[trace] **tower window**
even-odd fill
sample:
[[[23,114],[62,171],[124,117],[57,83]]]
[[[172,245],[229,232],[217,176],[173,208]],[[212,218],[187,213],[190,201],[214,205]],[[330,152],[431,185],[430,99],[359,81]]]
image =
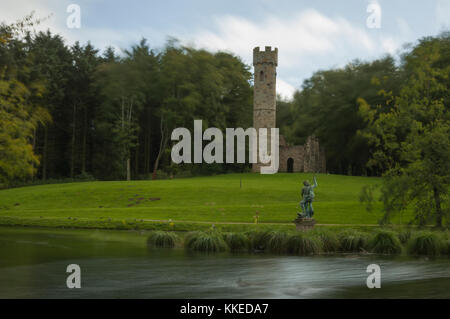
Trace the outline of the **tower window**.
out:
[[[259,74],[260,80],[260,81],[264,81],[264,72],[262,71],[260,71],[260,76]]]

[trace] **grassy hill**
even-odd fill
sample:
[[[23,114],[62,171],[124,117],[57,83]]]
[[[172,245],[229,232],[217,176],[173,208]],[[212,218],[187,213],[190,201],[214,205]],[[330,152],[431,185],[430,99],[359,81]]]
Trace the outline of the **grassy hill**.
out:
[[[172,227],[188,222],[205,223],[254,223],[254,217],[258,211],[259,223],[272,223],[289,224],[295,218],[303,180],[307,179],[312,180],[312,174],[279,174],[271,175],[249,174],[232,174],[210,177],[201,177],[185,179],[142,181],[90,182],[33,186],[4,190],[0,190],[0,225],[29,225],[112,228],[148,228],[148,224],[165,223],[169,220],[173,221]],[[380,217],[379,209],[374,213],[367,213],[357,198],[363,185],[378,183],[380,179],[372,178],[318,174],[317,177],[319,186],[316,190],[316,199],[314,203],[315,217],[319,224],[376,224]]]

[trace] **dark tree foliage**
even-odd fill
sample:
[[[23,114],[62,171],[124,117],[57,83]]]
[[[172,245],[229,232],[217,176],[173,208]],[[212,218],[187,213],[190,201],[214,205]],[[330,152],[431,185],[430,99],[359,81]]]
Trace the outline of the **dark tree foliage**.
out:
[[[371,62],[354,61],[341,69],[335,69],[317,72],[303,83],[302,90],[295,94],[292,105],[283,107],[282,119],[286,119],[287,126],[281,126],[282,132],[290,143],[303,144],[308,136],[313,134],[319,137],[321,145],[325,147],[327,159],[327,170],[332,173],[356,175],[375,175],[381,172],[368,169],[366,165],[371,155],[371,150],[365,139],[358,134],[359,130],[364,129],[365,124],[359,112],[359,104],[358,99],[362,98],[374,105],[383,105],[386,98],[378,93],[380,89],[374,84],[381,81],[393,91],[397,92],[401,83],[401,75],[396,66],[392,57],[387,57]]]
[[[170,159],[170,134],[173,129],[180,126],[192,128],[194,119],[202,119],[205,127],[249,127],[252,123],[252,93],[250,68],[237,57],[225,52],[213,53],[180,45],[176,40],[170,40],[163,49],[151,48],[145,39],[119,55],[109,46],[102,54],[89,43],[82,45],[77,42],[69,47],[61,37],[50,32],[28,33],[22,37],[9,36],[8,27],[3,25],[4,40],[0,46],[0,63],[5,79],[19,79],[31,93],[27,93],[27,101],[34,105],[41,105],[48,113],[45,122],[35,115],[29,133],[29,167],[25,165],[21,172],[28,171],[28,178],[51,179],[90,177],[101,179],[131,179],[156,177],[161,170],[171,175],[183,169],[192,170],[188,165],[174,169]],[[218,164],[197,167],[195,173],[214,173],[245,170],[245,165]],[[19,180],[26,179],[23,172]]]

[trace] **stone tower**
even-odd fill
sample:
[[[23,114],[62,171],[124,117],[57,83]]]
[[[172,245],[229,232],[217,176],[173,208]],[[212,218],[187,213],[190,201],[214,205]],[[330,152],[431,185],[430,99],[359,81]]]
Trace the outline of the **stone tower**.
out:
[[[270,153],[270,129],[276,127],[276,70],[278,63],[278,49],[266,46],[264,51],[260,51],[259,47],[254,48],[253,53],[254,79],[253,127],[256,129],[264,128],[268,128],[268,135],[267,148]],[[289,145],[281,134],[279,137],[279,172],[291,172],[326,173],[326,161],[325,150],[320,147],[318,138],[310,135],[307,139],[305,145]],[[252,172],[260,172],[260,166],[267,166],[267,164],[255,163],[252,167]]]
[[[274,47],[274,51],[270,46],[266,46],[264,51],[260,51],[259,47],[254,48],[253,53],[254,79],[254,94],[253,117],[253,126],[257,131],[261,128],[268,128],[268,135],[267,146],[270,153],[270,129],[276,127],[276,68],[278,64],[278,49]],[[252,165],[252,170],[255,172],[259,172],[261,164],[257,163]]]

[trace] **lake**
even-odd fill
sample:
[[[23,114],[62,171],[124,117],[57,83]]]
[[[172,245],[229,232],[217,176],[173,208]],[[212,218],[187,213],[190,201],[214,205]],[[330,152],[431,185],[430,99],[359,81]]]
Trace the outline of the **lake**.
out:
[[[201,254],[178,249],[148,249],[145,244],[148,233],[133,231],[114,231],[0,227],[0,298],[450,298],[450,263],[447,257],[433,259],[422,257],[415,258],[399,256],[353,255],[313,256],[307,257],[241,253]],[[68,289],[66,285],[67,276],[66,269],[69,264],[78,264],[81,268],[81,289]],[[369,264],[378,264],[381,268],[381,289],[369,289],[366,285],[367,276],[366,269]]]

